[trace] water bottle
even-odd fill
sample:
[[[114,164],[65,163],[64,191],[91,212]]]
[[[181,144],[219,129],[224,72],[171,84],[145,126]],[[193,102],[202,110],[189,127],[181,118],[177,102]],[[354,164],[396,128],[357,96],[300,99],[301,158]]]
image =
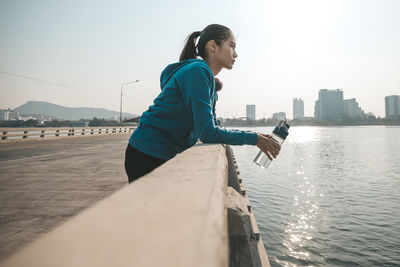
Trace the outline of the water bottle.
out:
[[[278,142],[281,146],[288,135],[288,130],[290,127],[290,125],[286,123],[286,121],[281,120],[277,126],[274,129],[271,135],[274,140]],[[253,161],[259,166],[264,169],[268,168],[268,167],[271,162],[267,156],[261,149]]]

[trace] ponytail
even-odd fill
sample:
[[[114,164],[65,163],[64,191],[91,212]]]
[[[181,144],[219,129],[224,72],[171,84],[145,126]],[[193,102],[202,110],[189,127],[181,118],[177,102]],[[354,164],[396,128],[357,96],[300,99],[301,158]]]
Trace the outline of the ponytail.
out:
[[[232,34],[231,30],[227,27],[222,25],[216,24],[211,24],[206,27],[203,31],[197,31],[192,33],[187,39],[186,44],[183,49],[180,56],[179,60],[181,61],[189,59],[196,59],[198,55],[204,59],[207,57],[206,45],[210,40],[214,40],[219,47],[223,41],[229,38]],[[196,47],[196,39],[199,38],[199,39]]]
[[[196,44],[196,39],[200,36],[201,32],[199,31],[195,31],[197,32],[193,32],[187,39],[186,44],[181,53],[179,60],[181,61],[189,59],[196,59],[198,54],[197,55],[196,49],[195,42]]]

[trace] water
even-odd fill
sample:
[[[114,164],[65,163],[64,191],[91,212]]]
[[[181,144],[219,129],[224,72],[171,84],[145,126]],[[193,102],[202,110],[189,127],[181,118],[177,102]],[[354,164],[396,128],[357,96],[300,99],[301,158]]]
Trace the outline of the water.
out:
[[[277,159],[272,162],[268,169],[262,169],[252,162],[259,149],[254,146],[232,146],[246,188],[253,207],[257,222],[272,266],[400,266],[400,127],[366,126],[362,127],[292,127]],[[269,133],[273,130],[270,126],[261,128],[247,128],[253,131]]]

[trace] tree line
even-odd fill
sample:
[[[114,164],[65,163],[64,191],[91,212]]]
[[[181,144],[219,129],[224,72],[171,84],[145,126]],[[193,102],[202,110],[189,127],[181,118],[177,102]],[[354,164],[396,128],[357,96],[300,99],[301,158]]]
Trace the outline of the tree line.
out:
[[[92,120],[82,119],[78,121],[62,120],[43,121],[41,124],[39,120],[31,119],[25,121],[21,120],[4,121],[0,121],[0,127],[14,127],[18,128],[39,127],[82,127],[115,126],[119,125],[119,121],[102,119],[94,117]],[[288,123],[294,126],[341,126],[364,125],[400,125],[400,117],[384,118],[377,118],[373,117],[362,119],[357,119],[345,117],[339,121],[320,121],[313,119],[306,119],[308,120],[300,119],[288,120]],[[226,118],[228,119],[219,118],[221,126],[232,127],[253,127],[274,126],[278,124],[280,120],[269,118],[265,118],[257,120],[233,118]]]
[[[372,117],[364,118],[356,118],[344,117],[340,120],[334,121],[322,121],[316,120],[312,118],[304,119],[300,119],[286,120],[292,126],[346,126],[369,125],[400,125],[400,116],[397,117],[385,118],[379,118]],[[253,127],[274,126],[278,124],[280,120],[270,118],[268,119],[263,118],[258,120],[244,119],[240,119],[236,118],[232,119],[226,119],[218,118],[222,126],[231,127],[241,127],[239,126],[248,127]]]

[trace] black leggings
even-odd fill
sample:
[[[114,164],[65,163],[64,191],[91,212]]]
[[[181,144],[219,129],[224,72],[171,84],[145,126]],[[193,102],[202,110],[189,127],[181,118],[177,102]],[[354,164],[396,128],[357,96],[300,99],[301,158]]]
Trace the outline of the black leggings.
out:
[[[129,143],[126,150],[125,159],[125,169],[128,176],[129,182],[130,183],[144,175],[150,172],[159,166],[166,162],[166,160],[161,159],[153,157],[141,152],[133,147]]]

